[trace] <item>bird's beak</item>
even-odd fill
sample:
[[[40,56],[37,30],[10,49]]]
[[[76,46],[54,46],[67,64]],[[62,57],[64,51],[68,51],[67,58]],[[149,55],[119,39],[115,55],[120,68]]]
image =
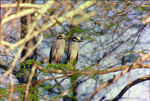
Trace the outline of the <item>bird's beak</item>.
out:
[[[83,40],[79,40],[79,42],[83,42]]]
[[[68,38],[68,36],[65,36],[64,39]]]

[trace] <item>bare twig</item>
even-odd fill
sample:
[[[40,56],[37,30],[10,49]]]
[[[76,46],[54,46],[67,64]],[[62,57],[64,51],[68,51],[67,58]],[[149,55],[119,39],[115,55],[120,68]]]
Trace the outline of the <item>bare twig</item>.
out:
[[[33,83],[34,86],[37,87],[41,85],[39,84],[49,80],[52,80],[65,77],[70,76],[74,75],[73,74],[69,74],[67,75],[66,75],[55,77],[42,80],[35,80]]]
[[[5,69],[3,70],[8,70],[10,68],[6,66],[5,66],[1,64],[0,63],[0,68]],[[13,72],[13,76],[14,75],[18,74],[18,71],[17,70],[13,70],[12,74]]]
[[[90,101],[94,96],[96,94],[101,90],[106,87],[112,84],[113,84],[113,82],[117,81],[119,78],[120,77],[127,73],[128,72],[133,68],[137,67],[138,64],[149,59],[150,57],[150,52],[144,55],[130,66],[123,71],[123,72],[119,74],[114,76],[114,78],[104,83],[94,91],[91,95],[87,100],[88,101]]]
[[[0,98],[7,94],[12,90],[10,89],[5,93],[0,95]],[[25,84],[21,85],[20,85],[16,87],[13,88],[16,89],[21,87],[25,87],[27,85]]]
[[[35,50],[41,43],[44,37],[42,33],[41,32],[41,36],[39,40],[33,47],[29,49],[27,53],[26,53],[24,57],[21,58],[23,59],[19,60],[22,62]]]
[[[30,8],[28,7],[32,8],[39,9],[43,7],[43,5],[34,4],[26,3],[20,3],[19,7],[21,8],[22,7],[27,7]],[[3,4],[2,3],[1,8],[13,8],[17,7],[17,3],[13,3],[15,4]]]
[[[9,72],[9,77],[11,85],[11,89],[9,99],[11,101],[13,96],[14,89],[14,85],[12,75],[12,68],[10,74]]]
[[[62,93],[58,96],[59,97],[55,99],[55,101],[59,101],[62,97],[68,94],[70,90],[68,89]]]
[[[28,94],[30,85],[31,85],[31,82],[34,75],[35,69],[36,71],[36,67],[37,66],[33,65],[31,71],[28,81],[27,85],[26,86],[24,98],[24,101],[27,101]]]
[[[18,14],[11,15],[8,17],[4,19],[2,19],[1,24],[2,25],[9,21],[13,20],[20,17],[26,16],[26,15],[34,13],[36,11],[33,7],[32,9],[23,10],[23,11],[16,13]]]
[[[126,91],[132,87],[133,86],[144,81],[149,80],[150,80],[150,73],[149,75],[141,77],[133,81],[128,83],[121,91],[112,101],[116,101],[120,99]]]
[[[11,73],[11,72],[13,69],[22,51],[25,45],[24,43],[19,49],[17,54],[12,63],[11,68],[10,66],[9,70],[6,71],[0,79],[0,81],[3,81],[6,76],[10,73]]]

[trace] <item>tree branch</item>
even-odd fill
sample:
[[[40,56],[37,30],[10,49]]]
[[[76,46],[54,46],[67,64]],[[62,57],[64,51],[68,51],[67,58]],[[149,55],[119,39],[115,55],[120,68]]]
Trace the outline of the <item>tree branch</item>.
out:
[[[5,69],[3,70],[8,70],[10,68],[6,66],[5,66],[1,64],[0,63],[0,68]],[[12,74],[15,75],[19,73],[17,70],[13,70]]]
[[[119,74],[114,76],[113,79],[111,79],[108,81],[104,83],[94,91],[91,95],[87,100],[88,101],[90,101],[98,92],[104,88],[105,88],[110,85],[114,83],[116,81],[122,76],[128,72],[132,69],[138,66],[138,64],[144,61],[149,59],[150,57],[150,52],[144,55],[142,55],[142,57],[136,61],[130,66],[124,70],[124,71]]]
[[[133,81],[128,83],[121,91],[112,101],[116,101],[120,99],[126,91],[132,87],[133,86],[144,81],[150,80],[150,75],[146,75],[148,76],[144,76],[137,79]]]
[[[55,73],[70,74],[82,74],[83,75],[96,74],[100,75],[109,73],[114,72],[120,71],[121,70],[125,70],[125,69],[130,67],[131,66],[133,65],[125,65],[116,67],[103,70],[89,70],[79,71],[65,70],[51,69],[46,69],[36,64],[37,68],[38,69],[45,72],[51,73]],[[144,68],[150,68],[150,64],[139,64],[135,66],[131,69]]]
[[[26,86],[24,98],[24,101],[27,101],[28,94],[29,88],[31,84],[32,79],[34,75],[35,69],[36,71],[36,67],[37,66],[33,65],[31,71],[28,81]]]

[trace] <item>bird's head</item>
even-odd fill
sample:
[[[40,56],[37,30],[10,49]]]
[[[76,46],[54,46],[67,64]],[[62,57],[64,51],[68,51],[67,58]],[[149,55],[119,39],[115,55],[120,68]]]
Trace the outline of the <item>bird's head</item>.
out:
[[[56,38],[59,39],[65,39],[67,37],[63,34],[61,34]]]
[[[83,42],[80,37],[74,37],[71,39],[75,42],[79,42],[77,43],[82,42]]]

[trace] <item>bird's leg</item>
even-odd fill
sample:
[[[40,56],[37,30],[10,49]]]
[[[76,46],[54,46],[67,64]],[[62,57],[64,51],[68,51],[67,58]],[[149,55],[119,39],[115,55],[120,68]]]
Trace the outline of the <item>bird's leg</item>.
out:
[[[69,63],[71,62],[71,58],[70,56]]]
[[[57,57],[55,60],[55,65],[57,62]]]
[[[74,60],[74,65],[76,65],[76,57]]]
[[[57,61],[58,61],[59,64],[59,57]]]

